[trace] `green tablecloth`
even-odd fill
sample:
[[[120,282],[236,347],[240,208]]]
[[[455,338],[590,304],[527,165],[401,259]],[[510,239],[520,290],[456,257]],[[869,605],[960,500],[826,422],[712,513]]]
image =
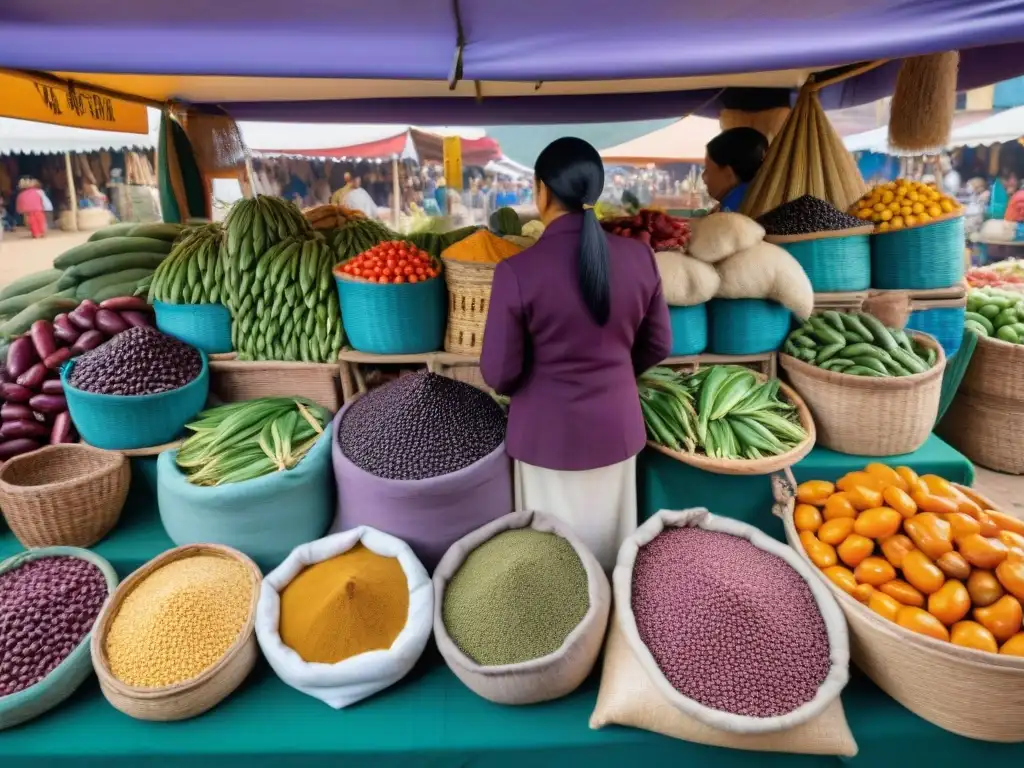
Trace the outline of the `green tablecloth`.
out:
[[[134,721],[107,705],[93,679],[60,708],[30,723],[0,734],[0,767],[31,768],[60,764],[112,767],[143,765],[146,759],[159,768],[329,766],[486,766],[495,768],[699,764],[743,768],[797,768],[839,765],[839,759],[733,751],[699,746],[632,729],[612,727],[592,732],[587,725],[597,692],[597,673],[572,696],[543,705],[516,708],[493,705],[475,696],[450,673],[432,648],[406,681],[341,713],[286,686],[261,662],[244,686],[209,714],[183,723],[162,724]],[[906,765],[959,768],[968,762],[1024,760],[1024,747],[977,743],[943,732],[907,711],[858,674],[842,694],[847,716],[861,751],[848,763],[873,768]],[[644,454],[640,472],[646,511],[699,505],[771,528],[770,491],[765,478],[713,478],[662,457]],[[138,465],[131,498],[116,532],[95,548],[124,575],[172,545],[160,525],[144,465]],[[917,454],[892,461],[960,480],[970,480],[970,464],[935,438]],[[817,450],[797,468],[797,477],[836,477],[867,462]],[[0,532],[0,560],[21,548],[9,531]]]
[[[771,514],[772,494],[769,476],[725,476],[712,474],[681,463],[648,448],[638,459],[638,502],[641,521],[663,509],[677,510],[692,507],[707,507],[711,512],[741,520],[759,527],[780,539],[784,539],[781,522]],[[834,481],[848,472],[863,468],[869,462],[877,460],[893,466],[908,465],[920,474],[933,473],[962,484],[973,484],[974,472],[971,462],[935,435],[931,435],[922,448],[912,454],[876,459],[837,453],[823,448],[816,448],[792,469],[797,480],[821,479]]]

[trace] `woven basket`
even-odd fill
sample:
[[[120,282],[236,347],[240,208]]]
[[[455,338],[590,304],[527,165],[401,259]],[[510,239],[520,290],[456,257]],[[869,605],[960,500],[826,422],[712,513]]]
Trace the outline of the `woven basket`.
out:
[[[936,338],[941,345],[947,358],[956,354],[962,342],[966,307],[964,299],[957,302],[940,303],[936,306],[914,307],[907,320],[905,328],[926,333]]]
[[[690,306],[669,306],[669,313],[672,335],[671,356],[687,356],[700,354],[704,352],[708,345],[708,315],[707,304],[702,303]]]
[[[786,354],[780,354],[780,362],[791,384],[804,399],[812,412],[820,445],[838,452],[866,456],[889,456],[911,453],[924,444],[933,429],[938,411],[945,357],[941,347],[933,338],[916,332],[913,336],[920,344],[938,350],[937,363],[926,372],[909,376],[885,378],[866,377],[823,370]]]
[[[776,244],[788,251],[804,269],[816,293],[864,291],[871,285],[871,252],[869,236],[873,228],[869,226],[835,232],[826,232],[800,236],[767,236],[764,241]]]
[[[796,463],[808,455],[815,445],[816,435],[815,425],[810,411],[803,399],[790,387],[780,381],[780,392],[796,406],[801,425],[807,433],[806,438],[792,449],[776,456],[755,460],[740,459],[736,460],[714,459],[702,454],[675,451],[649,440],[647,446],[676,460],[710,473],[725,475],[766,475],[779,471]],[[758,374],[758,380],[764,381],[768,378]]]
[[[812,564],[805,554],[793,521],[795,481],[789,472],[785,476],[773,476],[772,483],[776,501],[774,513],[782,518],[788,543],[804,559],[833,594],[847,618],[850,630],[852,659],[881,689],[912,712],[943,729],[965,737],[994,742],[1024,742],[1024,695],[1024,658],[986,652],[955,646],[905,629],[875,613],[838,588]]]
[[[157,328],[164,333],[174,337],[209,354],[225,353],[232,351],[231,332],[231,313],[223,304],[173,304],[156,301],[154,305]]]
[[[104,537],[118,522],[130,485],[131,473],[129,460],[123,455],[80,444],[63,444],[50,446],[10,459],[0,469],[0,509],[18,540],[27,548],[58,546],[90,547]]]
[[[1024,378],[1024,345],[1018,345],[992,338],[979,336],[976,348],[960,386],[960,391],[973,397],[983,399],[988,403],[1007,408],[1013,405],[1024,407],[1024,389],[1020,386]]]
[[[341,401],[338,364],[273,361],[242,361],[235,359],[214,359],[209,362],[210,374],[210,391],[224,403],[231,403],[263,397],[280,396],[299,396],[308,398],[318,403],[333,413],[340,409]]]
[[[790,329],[791,313],[787,308],[775,302],[759,299],[713,299],[708,305],[709,340],[708,351],[713,354],[730,355],[746,355],[774,351],[782,345]]]
[[[163,553],[137,570],[122,583],[107,602],[95,624],[91,644],[91,657],[104,695],[115,708],[136,719],[155,721],[177,721],[197,716],[211,709],[241,685],[254,666],[259,653],[254,631],[255,616],[262,578],[259,568],[247,557],[232,548],[210,544],[198,544],[178,547]],[[144,688],[127,685],[112,675],[106,651],[106,640],[110,627],[124,600],[145,578],[159,568],[172,562],[196,555],[210,555],[234,559],[245,565],[251,576],[253,589],[249,615],[238,638],[221,659],[191,680],[157,688]]]
[[[1024,406],[1019,405],[1004,407],[993,405],[991,399],[973,396],[961,390],[955,396],[947,412],[935,432],[973,462],[990,469],[1016,475],[1024,474]]]
[[[872,259],[872,286],[883,289],[932,289],[953,286],[963,279],[964,267],[964,223],[962,215],[958,214],[949,218],[938,220],[923,226],[875,234],[871,237]]]
[[[481,353],[483,338],[495,268],[496,264],[462,262],[450,259],[444,259],[449,301],[448,305],[447,328],[444,344],[444,351],[478,357]]]
[[[56,707],[71,695],[93,673],[89,650],[91,633],[87,633],[77,647],[41,681],[17,693],[0,698],[0,731],[28,721]],[[0,574],[13,570],[33,560],[49,557],[73,557],[84,560],[96,566],[102,572],[107,584],[108,594],[116,588],[119,579],[112,566],[103,558],[87,550],[73,547],[49,547],[20,553],[0,563]]]
[[[445,291],[443,282],[437,278],[415,283],[391,284],[376,284],[346,277],[335,277],[341,307],[342,321],[348,343],[356,350],[376,354],[413,354],[437,351],[442,347],[445,329]]]

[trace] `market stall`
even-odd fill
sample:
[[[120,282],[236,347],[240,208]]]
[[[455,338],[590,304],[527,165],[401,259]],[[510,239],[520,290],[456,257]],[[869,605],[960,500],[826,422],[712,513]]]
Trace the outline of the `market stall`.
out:
[[[451,74],[451,31],[421,17],[395,14],[384,33],[417,43],[415,73],[389,66],[370,81],[330,81],[338,40],[330,37],[319,59],[324,78],[295,83],[288,56],[258,62],[271,110],[246,100],[257,93],[220,78],[160,76],[180,66],[154,48],[150,75],[87,75],[94,87],[223,103],[229,115],[319,114],[444,106],[480,116],[569,105],[642,113],[710,103],[724,84],[801,89],[739,212],[686,220],[656,210],[600,211],[604,230],[651,246],[673,323],[672,356],[637,379],[649,441],[638,477],[643,524],[623,535],[610,576],[578,527],[557,516],[514,510],[512,468],[505,446],[505,403],[485,389],[478,365],[494,269],[542,236],[543,225],[502,208],[485,226],[402,236],[359,212],[328,204],[305,210],[272,195],[238,200],[222,223],[107,229],[0,297],[12,314],[0,332],[13,339],[4,364],[0,500],[10,532],[0,533],[0,557],[41,546],[0,566],[0,594],[29,617],[2,629],[18,657],[0,692],[0,752],[11,766],[84,757],[128,765],[143,753],[168,763],[231,761],[563,763],[567,760],[819,764],[921,760],[940,765],[1018,756],[1024,624],[1024,525],[971,492],[971,463],[931,433],[943,406],[946,374],[959,366],[968,299],[962,290],[962,215],[955,201],[912,181],[868,187],[824,114],[823,104],[853,77],[872,74],[906,94],[928,72],[940,107],[958,83],[954,56],[804,75],[819,58],[783,55],[785,38],[749,52],[747,66],[773,72],[704,77],[736,69],[712,33],[700,72],[655,38],[675,25],[643,23],[644,51],[668,49],[671,62],[615,62],[615,77],[669,78],[661,85],[608,84],[609,64],[594,55],[595,30],[576,26],[551,60],[549,38],[525,29],[475,9],[459,18],[458,63]],[[895,30],[920,30],[920,11],[894,16],[870,48],[854,45],[847,29],[879,10],[868,4],[837,28],[809,14],[791,40],[818,39],[832,61],[907,54]],[[95,65],[70,46],[45,63],[0,23],[0,63],[90,71]],[[980,12],[962,42],[961,81],[970,81],[974,48],[1024,36]],[[187,137],[166,120],[162,139],[205,175],[193,114]],[[382,38],[350,37],[349,58],[378,64]],[[157,27],[102,30],[103,42],[144,45]],[[189,71],[223,71],[212,47],[191,48]],[[991,299],[1004,338],[1022,318],[1015,303]],[[908,146],[952,126],[909,126],[893,124]],[[617,45],[640,34],[630,21],[615,29]],[[288,38],[315,57],[320,37]],[[955,43],[937,36],[918,45],[940,49]],[[199,25],[224,22],[218,6]],[[59,31],[75,29],[71,7]],[[231,40],[245,50],[248,28]]]

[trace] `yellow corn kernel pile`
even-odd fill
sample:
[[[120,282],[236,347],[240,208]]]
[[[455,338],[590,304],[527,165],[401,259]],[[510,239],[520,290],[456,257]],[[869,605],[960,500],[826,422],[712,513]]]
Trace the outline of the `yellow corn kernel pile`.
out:
[[[106,641],[106,650],[113,675],[128,685],[149,688],[161,687],[190,680],[217,662],[237,639],[247,620],[251,604],[253,585],[248,571],[241,563],[227,558],[208,555],[197,555],[172,562],[149,574],[125,599],[111,624]]]
[[[867,222],[872,222],[879,233],[927,224],[936,219],[959,211],[961,207],[954,198],[941,194],[933,185],[906,179],[899,179],[876,186],[851,206],[850,213]]]

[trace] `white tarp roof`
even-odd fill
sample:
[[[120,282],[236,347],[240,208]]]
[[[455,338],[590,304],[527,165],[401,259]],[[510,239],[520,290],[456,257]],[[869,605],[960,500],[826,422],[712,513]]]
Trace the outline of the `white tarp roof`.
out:
[[[504,174],[516,178],[523,178],[532,177],[534,173],[533,169],[515,161],[504,155],[498,160],[489,162],[485,168],[487,172]]]
[[[245,143],[253,151],[268,154],[267,150],[307,150],[341,148],[379,141],[397,136],[413,128],[445,136],[457,135],[467,139],[483,138],[486,133],[484,129],[471,127],[422,127],[405,124],[356,125],[327,123],[288,123],[239,121],[238,125]]]
[[[1024,106],[1006,110],[980,121],[955,129],[952,133],[950,138],[949,147],[973,147],[1015,141],[1024,136]]]
[[[149,108],[149,134],[145,135],[69,127],[10,118],[0,118],[0,155],[23,153],[28,154],[49,154],[69,152],[89,152],[107,150],[120,150],[128,148],[155,149],[157,145],[157,136],[159,129],[159,111]]]

